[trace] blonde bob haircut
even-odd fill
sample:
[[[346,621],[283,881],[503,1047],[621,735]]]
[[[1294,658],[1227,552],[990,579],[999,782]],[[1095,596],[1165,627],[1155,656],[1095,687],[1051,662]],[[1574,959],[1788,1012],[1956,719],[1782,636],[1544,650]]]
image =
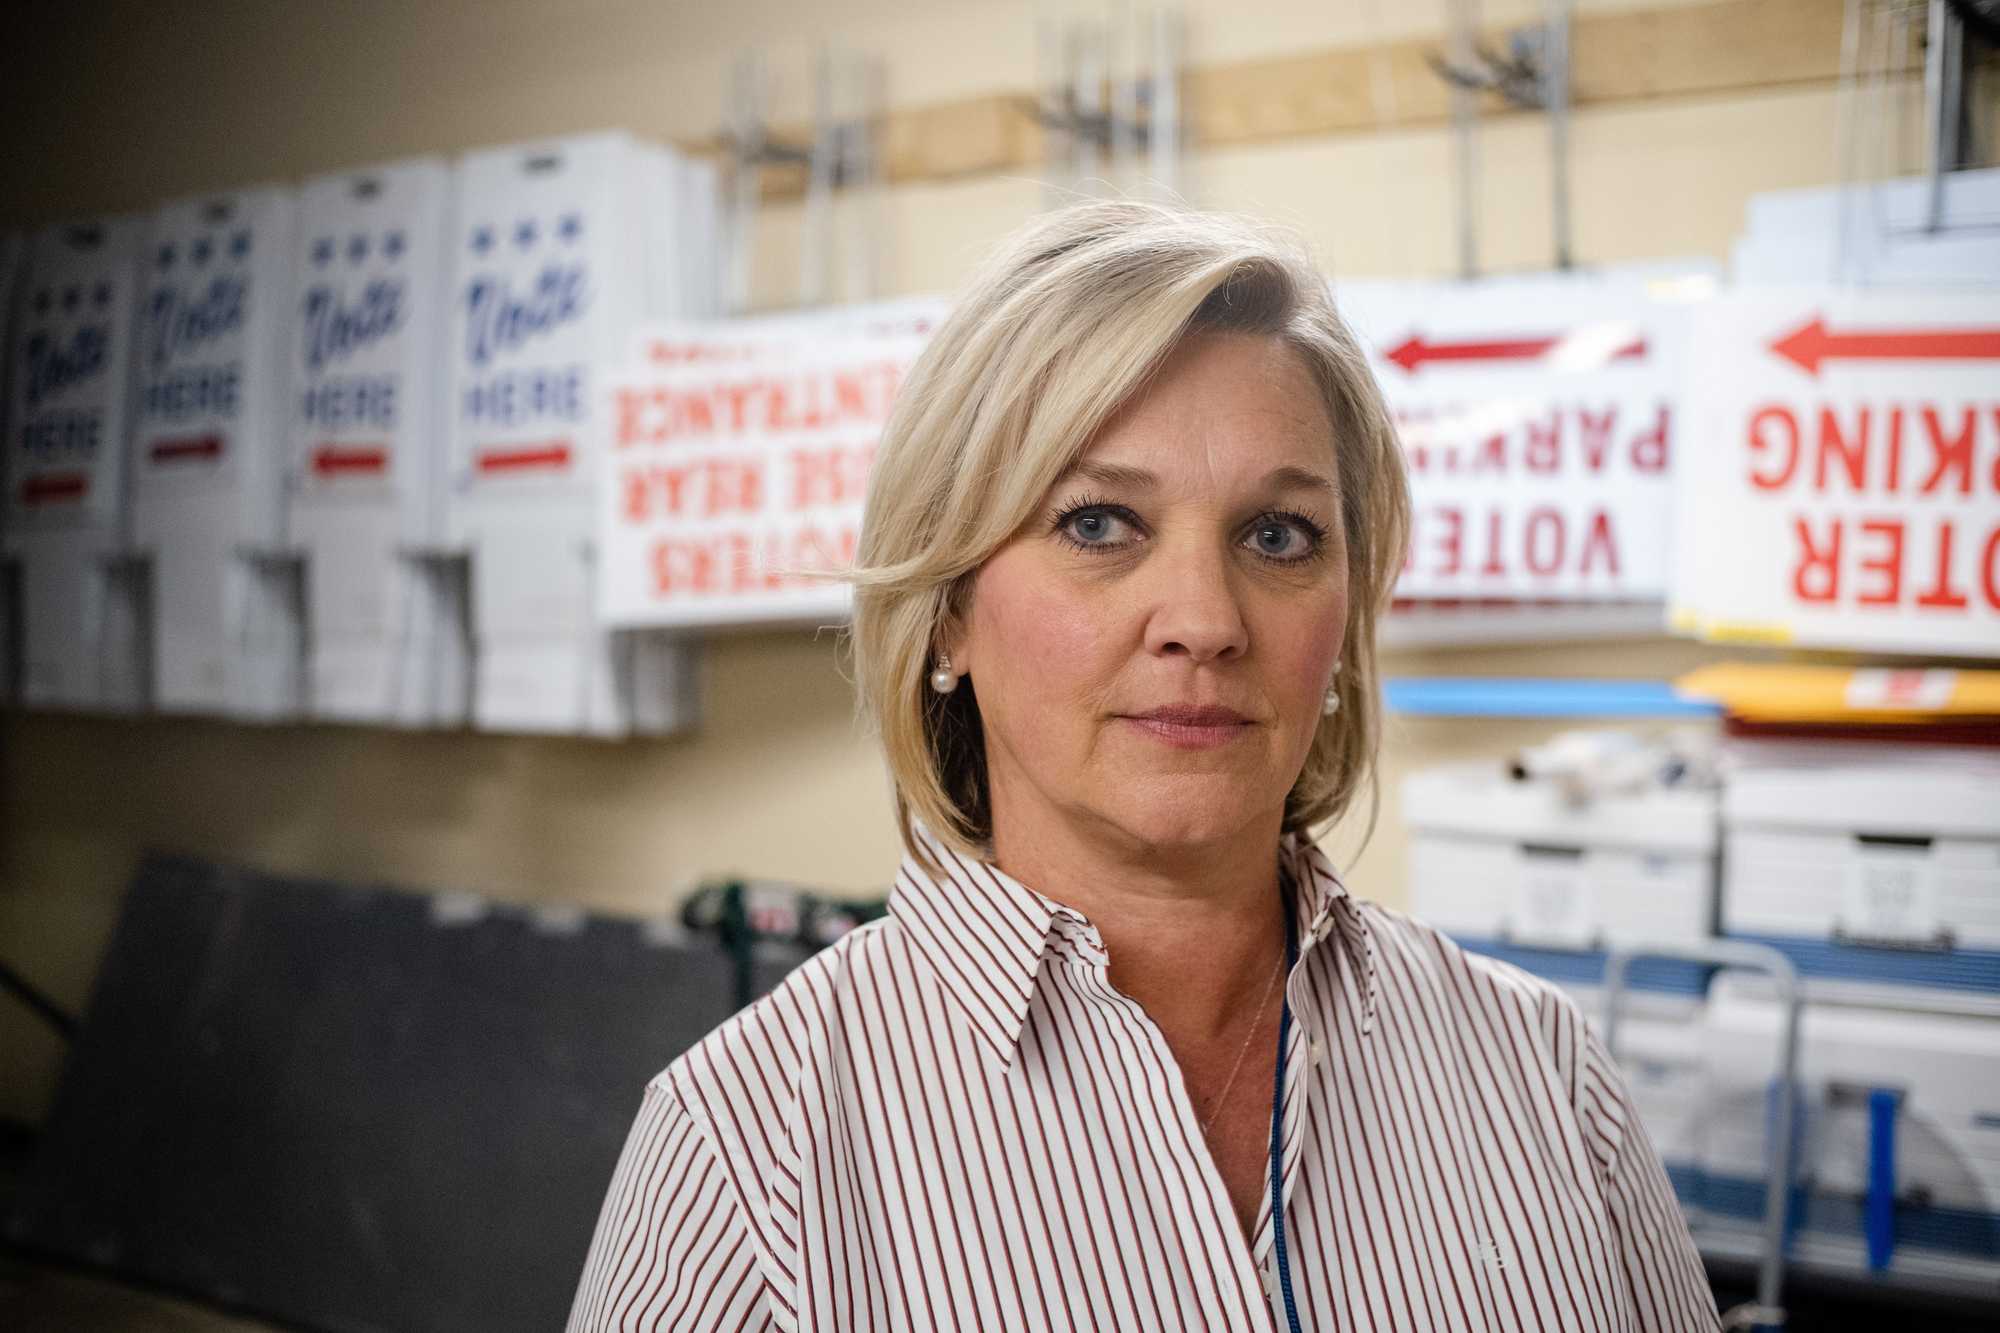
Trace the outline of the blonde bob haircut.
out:
[[[1364,788],[1371,794],[1380,725],[1374,635],[1405,553],[1409,500],[1398,441],[1363,351],[1336,312],[1327,283],[1296,236],[1251,219],[1135,202],[1085,202],[1045,214],[1015,234],[981,267],[911,369],[887,422],[873,466],[856,564],[853,650],[862,707],[878,728],[893,782],[900,832],[906,849],[926,860],[913,820],[960,853],[990,858],[992,833],[984,741],[972,680],[947,696],[929,689],[928,676],[982,564],[1043,510],[1046,494],[1110,418],[1186,337],[1210,331],[1267,335],[1291,348],[1313,375],[1331,423],[1350,584],[1338,712],[1324,717],[1286,802],[1284,829],[1310,834],[1342,814]]]

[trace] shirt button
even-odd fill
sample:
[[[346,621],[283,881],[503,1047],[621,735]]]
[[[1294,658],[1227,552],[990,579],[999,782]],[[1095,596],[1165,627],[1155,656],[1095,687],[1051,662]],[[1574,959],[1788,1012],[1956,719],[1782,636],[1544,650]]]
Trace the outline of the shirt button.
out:
[[[1319,1038],[1312,1038],[1309,1043],[1309,1060],[1316,1065],[1323,1059],[1323,1048]]]

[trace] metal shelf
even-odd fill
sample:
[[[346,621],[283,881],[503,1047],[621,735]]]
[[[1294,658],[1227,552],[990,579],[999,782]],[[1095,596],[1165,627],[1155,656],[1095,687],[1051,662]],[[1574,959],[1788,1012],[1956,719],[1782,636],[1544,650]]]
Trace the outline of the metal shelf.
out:
[[[1550,718],[1714,718],[1722,715],[1721,706],[1711,700],[1683,695],[1667,682],[1636,680],[1446,677],[1402,677],[1385,680],[1384,697],[1389,711],[1408,716]]]
[[[1898,1249],[1893,1267],[1880,1273],[1869,1270],[1863,1241],[1801,1234],[1794,1236],[1786,1252],[1785,1279],[1818,1288],[1848,1288],[1895,1295],[1919,1295],[1989,1306],[2000,1314],[2000,1265],[1960,1256],[1936,1256],[1909,1249]],[[1765,1255],[1762,1229],[1713,1222],[1695,1213],[1690,1216],[1690,1228],[1705,1263],[1737,1275],[1755,1271]]]

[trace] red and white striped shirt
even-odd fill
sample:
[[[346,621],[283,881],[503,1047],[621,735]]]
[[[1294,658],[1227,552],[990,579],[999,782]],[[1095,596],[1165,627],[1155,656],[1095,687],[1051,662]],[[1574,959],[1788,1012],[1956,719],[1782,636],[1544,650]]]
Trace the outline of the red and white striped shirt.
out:
[[[884,919],[850,933],[653,1079],[609,1187],[570,1320],[569,1330],[1280,1330],[1267,1185],[1254,1243],[1246,1245],[1168,1044],[1141,1007],[1109,986],[1107,952],[1089,920],[990,867],[936,847],[942,879],[905,860]],[[1320,1333],[1715,1330],[1716,1308],[1670,1186],[1617,1070],[1568,997],[1545,981],[1473,954],[1404,915],[1351,897],[1319,851],[1286,841],[1302,952],[1286,984],[1293,1011],[1283,1115],[1283,1194],[1292,1279],[1302,1327]]]

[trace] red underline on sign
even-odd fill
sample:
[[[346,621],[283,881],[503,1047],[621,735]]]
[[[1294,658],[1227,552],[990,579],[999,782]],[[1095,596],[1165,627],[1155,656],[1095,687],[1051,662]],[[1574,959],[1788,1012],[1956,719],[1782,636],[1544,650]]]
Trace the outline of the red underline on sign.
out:
[[[88,492],[89,480],[85,473],[65,473],[26,478],[21,487],[22,503],[32,505],[57,500],[72,500],[81,498]]]
[[[386,447],[341,447],[323,446],[313,452],[312,469],[317,475],[326,476],[344,473],[382,473],[388,467],[388,451]]]
[[[210,434],[205,436],[159,440],[149,447],[149,457],[156,462],[172,462],[193,458],[219,458],[223,450],[223,439],[218,435]]]
[[[552,444],[521,448],[483,451],[477,457],[477,470],[482,473],[506,472],[547,468],[564,468],[570,463],[571,449],[567,440]]]
[[[1854,330],[1839,332],[1829,331],[1822,317],[1815,314],[1807,323],[1769,345],[1769,350],[1816,376],[1822,363],[1833,360],[2000,360],[2000,327],[1911,330]]]
[[[1412,335],[1401,344],[1383,354],[1386,359],[1398,365],[1407,373],[1415,374],[1426,363],[1526,361],[1539,361],[1569,340],[1570,335],[1466,340],[1447,342],[1427,342],[1419,332]],[[1604,362],[1645,358],[1648,350],[1646,340],[1641,336],[1603,354]]]

